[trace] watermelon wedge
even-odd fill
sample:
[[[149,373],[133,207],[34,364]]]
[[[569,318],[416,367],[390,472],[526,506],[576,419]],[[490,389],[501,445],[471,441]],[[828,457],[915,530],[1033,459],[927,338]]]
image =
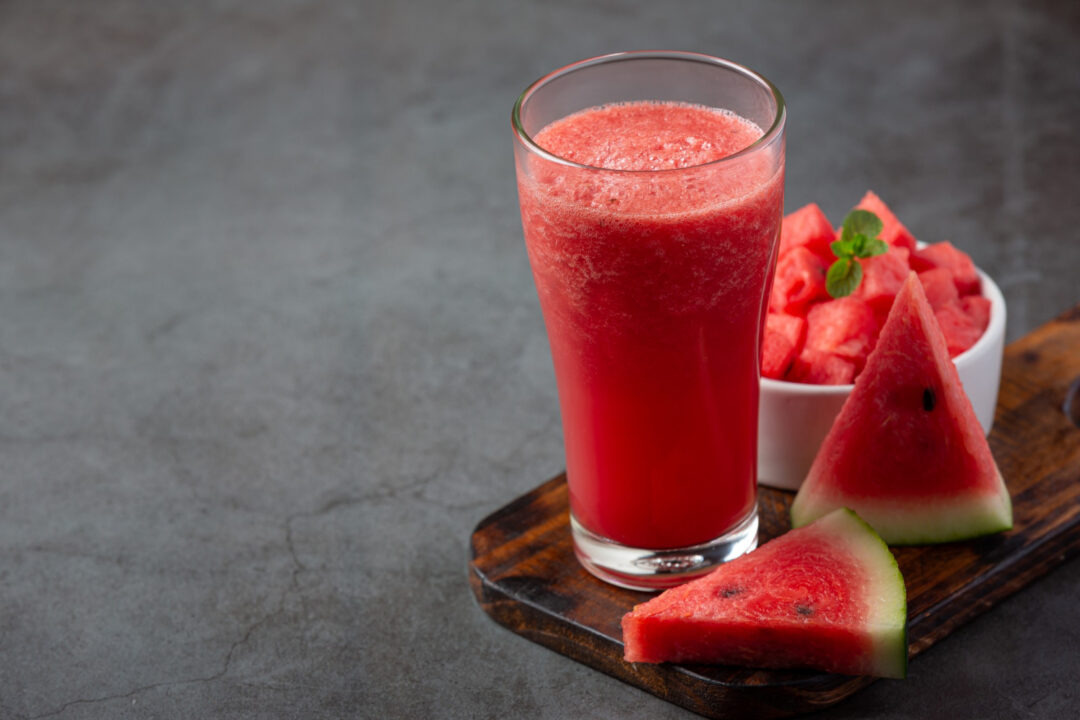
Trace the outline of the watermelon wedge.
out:
[[[627,662],[701,662],[776,668],[805,667],[845,674],[903,678],[906,673],[906,589],[893,555],[877,534],[853,512],[842,508],[804,528],[793,530],[724,565],[705,577],[669,590],[627,613],[621,622]]]
[[[924,544],[961,540],[1012,528],[1011,500],[982,430],[951,361],[944,337],[914,271],[902,286],[875,347],[823,443],[790,509],[793,527],[803,526],[839,507],[850,507],[861,516],[890,544]]]

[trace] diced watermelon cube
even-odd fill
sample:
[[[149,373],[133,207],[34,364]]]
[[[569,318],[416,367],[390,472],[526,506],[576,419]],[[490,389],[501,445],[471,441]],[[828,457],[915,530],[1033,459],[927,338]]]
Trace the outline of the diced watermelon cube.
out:
[[[952,273],[946,268],[939,267],[924,271],[918,274],[931,308],[936,310],[947,304],[959,302],[959,294],[953,279]]]
[[[804,348],[837,355],[854,363],[857,369],[861,369],[876,340],[878,324],[872,309],[867,302],[853,296],[848,296],[813,305],[807,313],[807,333]]]
[[[877,215],[883,223],[883,229],[879,237],[893,247],[903,247],[914,253],[916,249],[916,240],[908,230],[897,218],[883,201],[872,191],[868,191],[855,208],[870,211]]]
[[[769,312],[767,313],[762,345],[762,355],[761,374],[765,377],[780,379],[784,377],[794,359],[801,350],[805,336],[806,320],[801,317]]]
[[[760,372],[762,377],[774,379],[782,379],[790,366],[796,354],[794,346],[783,336],[773,333],[765,332],[762,343],[762,352]]]
[[[920,273],[924,271],[939,267],[948,269],[952,274],[954,282],[960,295],[963,296],[980,292],[980,280],[974,264],[969,255],[958,249],[949,242],[945,241],[926,246],[915,253],[911,260],[911,268]]]
[[[910,272],[908,249],[901,247],[894,247],[883,254],[860,260],[863,272],[863,279],[853,296],[866,301],[871,307],[879,320],[885,320],[894,298],[899,291]]]
[[[783,219],[779,244],[779,255],[782,256],[795,247],[804,247],[825,261],[830,263],[833,256],[830,245],[834,238],[834,231],[828,219],[816,203],[811,203],[787,215]]]
[[[823,262],[806,247],[796,246],[778,258],[768,309],[778,312],[794,315],[805,315],[808,304],[815,300],[828,297],[825,282],[826,269]]]
[[[991,311],[991,304],[990,300],[980,295],[969,295],[959,299],[961,307],[964,311],[972,320],[974,324],[979,330],[980,334],[985,331],[989,323]]]
[[[806,347],[795,359],[789,371],[786,379],[795,382],[829,385],[839,385],[853,383],[856,372],[856,364],[850,360],[831,353]]]
[[[955,357],[969,348],[978,340],[982,333],[975,320],[963,310],[958,301],[946,305],[934,312],[944,336],[950,357]]]
[[[768,313],[766,319],[766,327],[784,336],[797,350],[801,351],[806,336],[806,321],[803,317],[774,313]]]

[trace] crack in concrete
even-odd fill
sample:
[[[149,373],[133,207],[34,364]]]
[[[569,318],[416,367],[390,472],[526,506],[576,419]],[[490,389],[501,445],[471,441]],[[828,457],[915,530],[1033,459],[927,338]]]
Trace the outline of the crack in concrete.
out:
[[[290,555],[294,567],[292,575],[291,586],[293,590],[299,590],[299,574],[310,570],[300,559],[297,552],[293,534],[293,523],[300,519],[315,519],[326,515],[339,508],[355,506],[367,501],[367,494],[360,497],[340,497],[329,500],[316,510],[299,512],[287,516],[285,520],[285,533],[286,547]]]
[[[239,649],[248,643],[257,631],[285,613],[286,603],[290,593],[297,593],[303,610],[302,618],[306,616],[306,606],[300,586],[300,575],[310,569],[300,558],[294,536],[293,523],[300,519],[317,519],[341,508],[357,505],[367,501],[366,497],[340,497],[329,500],[316,510],[295,513],[286,517],[284,522],[286,550],[289,554],[293,568],[288,586],[282,589],[275,609],[247,627],[241,636],[231,644],[223,659],[220,670],[210,675],[141,685],[125,692],[90,698],[77,698],[63,703],[54,709],[35,715],[14,715],[22,720],[41,720],[58,716],[73,707],[127,699],[152,690],[188,685],[209,683],[219,680],[227,675]]]
[[[153,683],[137,687],[123,693],[117,693],[94,698],[79,698],[65,702],[55,709],[34,716],[20,716],[26,720],[39,720],[58,716],[70,708],[79,705],[88,705],[130,698],[142,693],[156,689],[214,682],[226,676],[238,650],[250,641],[255,632],[283,614],[289,593],[294,591],[299,592],[299,574],[307,569],[298,557],[292,536],[292,523],[296,518],[305,516],[316,517],[344,504],[352,504],[342,501],[333,501],[323,508],[313,513],[297,513],[286,518],[286,546],[294,566],[289,586],[282,589],[275,609],[247,627],[241,637],[233,642],[226,653],[220,670],[208,676],[190,678],[182,680]]]
[[[221,669],[212,675],[175,681],[153,683],[137,687],[125,693],[120,693],[94,698],[78,698],[64,703],[56,709],[40,714],[32,716],[25,716],[27,720],[39,720],[56,716],[77,705],[88,705],[129,698],[154,689],[212,682],[220,679],[227,674],[236,651],[250,640],[255,631],[283,612],[285,593],[283,593],[277,609],[250,625],[240,638],[232,643],[224,658]]]

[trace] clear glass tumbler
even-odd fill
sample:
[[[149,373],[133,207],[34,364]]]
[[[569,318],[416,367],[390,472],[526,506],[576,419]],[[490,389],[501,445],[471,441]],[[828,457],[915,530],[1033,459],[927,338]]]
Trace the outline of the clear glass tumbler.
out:
[[[576,555],[585,568],[602,579],[628,588],[653,589],[673,586],[754,548],[757,542],[756,457],[760,343],[783,207],[785,105],[779,92],[767,79],[735,63],[705,55],[679,52],[631,52],[598,57],[559,69],[530,85],[515,103],[512,116],[519,196],[525,239],[554,361],[565,441],[572,530]],[[650,112],[690,105],[722,110],[756,126],[749,145],[720,159],[683,167],[663,156],[680,150],[658,145],[654,151],[663,169],[616,169],[580,164],[545,150],[535,139],[544,128],[582,110],[631,105]],[[643,131],[622,126],[616,118],[609,127],[613,148],[622,135]],[[709,138],[680,137],[679,147],[696,147]]]

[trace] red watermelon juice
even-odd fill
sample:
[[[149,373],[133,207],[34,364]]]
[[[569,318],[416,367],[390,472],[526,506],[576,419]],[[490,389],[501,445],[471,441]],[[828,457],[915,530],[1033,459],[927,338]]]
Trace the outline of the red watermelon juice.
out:
[[[574,522],[599,539],[630,548],[675,549],[709,543],[756,516],[756,444],[760,337],[783,205],[782,135],[771,152],[756,152],[764,134],[761,126],[730,112],[693,103],[636,101],[589,108],[548,123],[531,138],[543,152],[518,155],[518,185],[525,240],[551,346],[563,422],[571,511]]]

